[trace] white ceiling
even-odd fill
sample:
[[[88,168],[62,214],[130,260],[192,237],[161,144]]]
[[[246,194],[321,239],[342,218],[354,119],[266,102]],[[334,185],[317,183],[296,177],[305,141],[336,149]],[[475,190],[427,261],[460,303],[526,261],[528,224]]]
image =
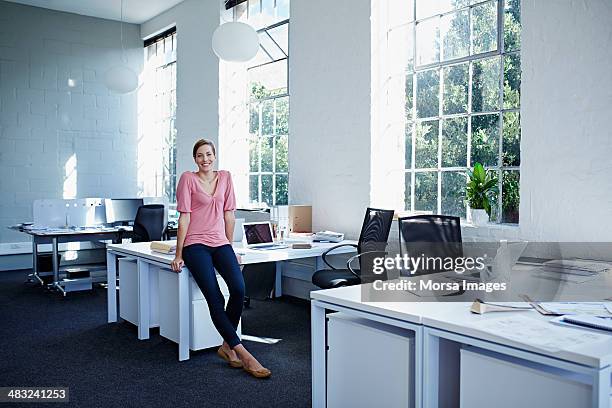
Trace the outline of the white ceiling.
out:
[[[120,21],[121,0],[6,0],[11,2],[78,14],[83,15]],[[145,22],[167,10],[184,0],[124,0],[123,9],[124,21],[129,23],[140,24]]]

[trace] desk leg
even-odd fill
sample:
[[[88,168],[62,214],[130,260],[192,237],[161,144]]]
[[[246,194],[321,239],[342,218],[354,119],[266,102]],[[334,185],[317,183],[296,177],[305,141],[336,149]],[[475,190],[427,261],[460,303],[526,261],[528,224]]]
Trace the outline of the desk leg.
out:
[[[53,287],[59,291],[66,297],[66,292],[60,283],[59,272],[58,249],[58,238],[53,236],[52,241],[52,254],[53,276]]]
[[[179,361],[184,361],[189,359],[190,347],[190,339],[189,332],[190,328],[189,315],[190,304],[189,281],[190,273],[187,268],[183,268],[181,272],[177,274],[178,282],[178,296],[179,318]]]
[[[326,407],[326,325],[325,308],[319,306],[315,300],[311,300],[311,336],[312,384],[312,407]]]
[[[599,370],[594,374],[593,383],[593,391],[592,404],[594,408],[612,408],[610,394],[610,384],[612,372],[612,365],[605,368],[600,370]]]
[[[276,298],[282,296],[282,276],[283,262],[285,261],[276,261],[275,264],[275,280],[274,297]]]
[[[150,266],[140,258],[137,260],[138,280],[138,338],[141,340],[149,339],[150,316],[149,314],[150,310],[149,287],[149,272]]]
[[[414,383],[415,389],[414,388],[415,398],[415,407],[423,407],[423,348],[423,326],[418,326],[415,331],[415,360],[414,369],[415,379]]]
[[[116,274],[117,256],[113,253],[107,251],[107,305],[108,323],[112,323],[117,321],[117,303],[116,280]]]
[[[33,272],[32,274],[33,278],[37,280],[43,287],[44,285],[44,281],[40,278],[38,268],[38,242],[36,236],[32,237],[32,252],[33,256],[32,263],[33,261],[32,268]]]
[[[422,376],[423,380],[422,387],[422,399],[424,408],[438,408],[438,402],[439,368],[439,337],[431,334],[426,326],[423,330],[423,348],[422,371]]]

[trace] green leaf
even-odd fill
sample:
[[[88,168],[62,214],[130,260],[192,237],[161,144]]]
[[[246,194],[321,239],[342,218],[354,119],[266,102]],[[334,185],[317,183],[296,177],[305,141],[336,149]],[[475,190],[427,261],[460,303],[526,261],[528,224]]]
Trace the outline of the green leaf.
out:
[[[474,178],[483,183],[486,177],[486,173],[481,163],[475,163],[473,173],[474,174]]]
[[[483,190],[490,190],[493,188],[497,188],[497,182],[498,180],[496,178],[488,180],[486,183],[483,184],[482,189]]]

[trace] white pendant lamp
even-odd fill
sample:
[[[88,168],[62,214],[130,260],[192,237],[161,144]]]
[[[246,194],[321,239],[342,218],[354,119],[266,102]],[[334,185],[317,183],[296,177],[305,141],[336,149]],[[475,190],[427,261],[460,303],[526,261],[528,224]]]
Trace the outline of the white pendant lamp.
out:
[[[134,71],[125,65],[118,65],[112,67],[106,71],[104,80],[107,87],[113,92],[120,94],[125,94],[134,91],[138,86],[138,77]]]
[[[223,60],[233,62],[245,62],[250,60],[257,54],[259,47],[259,37],[256,31],[250,25],[240,22],[228,22],[221,25],[214,31],[212,39],[212,46],[213,50],[218,57]]]
[[[124,52],[123,35],[123,0],[121,0],[121,7],[120,18],[121,24],[120,28],[121,48],[121,57],[123,64],[113,66],[105,72],[104,80],[105,84],[112,92],[120,94],[126,94],[135,90],[138,86],[138,76],[133,70],[126,65],[126,60]]]

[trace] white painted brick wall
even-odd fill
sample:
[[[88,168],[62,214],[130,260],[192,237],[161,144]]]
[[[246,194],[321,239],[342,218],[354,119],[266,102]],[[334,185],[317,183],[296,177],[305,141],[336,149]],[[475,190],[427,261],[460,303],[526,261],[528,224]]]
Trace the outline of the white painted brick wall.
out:
[[[65,161],[74,154],[77,158],[77,197],[137,196],[137,115],[136,93],[120,97],[110,93],[103,82],[105,72],[112,66],[122,62],[120,42],[120,26],[118,22],[65,13],[0,1],[0,173],[0,243],[26,241],[25,235],[7,230],[5,226],[32,219],[32,200],[44,198],[62,198]],[[139,25],[123,24],[125,57],[129,66],[137,72],[142,71],[143,53]],[[75,81],[70,87],[68,79]]]
[[[521,233],[527,239],[576,242],[583,241],[612,241],[612,197],[612,129],[609,123],[612,116],[612,2],[608,0],[572,0],[554,1],[522,0],[522,69],[521,122],[522,126],[521,159]]]
[[[141,37],[147,38],[174,25],[177,27],[177,59],[177,108],[176,117],[177,137],[177,176],[186,171],[195,169],[192,154],[193,143],[200,138],[212,139],[218,145],[219,121],[219,61],[210,46],[214,30],[218,27],[220,2],[211,0],[185,0],[167,11],[141,25]],[[125,127],[123,121],[121,129],[136,134],[136,125]],[[219,158],[228,152],[219,152]]]
[[[370,154],[371,150],[370,129],[371,94],[370,21],[371,10],[369,0],[344,0],[332,2],[321,0],[291,2],[290,55],[289,81],[290,87],[290,146],[289,201],[293,204],[308,204],[313,206],[313,230],[328,229],[342,231],[350,238],[357,238],[370,196]]]

